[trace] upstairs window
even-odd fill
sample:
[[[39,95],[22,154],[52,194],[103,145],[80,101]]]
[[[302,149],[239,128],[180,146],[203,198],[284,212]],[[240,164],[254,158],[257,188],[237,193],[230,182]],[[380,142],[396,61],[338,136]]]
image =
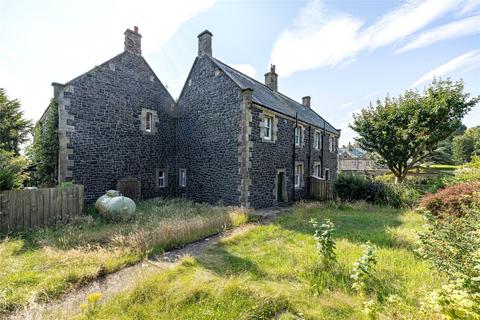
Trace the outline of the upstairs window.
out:
[[[329,151],[332,152],[335,150],[335,137],[331,135],[329,137]]]
[[[263,130],[264,128],[264,136],[263,134],[264,139],[268,140],[272,140],[272,128],[273,118],[269,116],[265,116],[264,121],[264,125]]]
[[[295,145],[297,146],[301,146],[302,144],[302,128],[300,127],[296,127],[295,130]]]
[[[314,135],[314,147],[315,149],[320,150],[322,146],[322,140],[321,133],[317,131],[316,131]]]
[[[152,132],[153,122],[153,116],[151,112],[146,112],[146,116],[145,129],[146,132]]]
[[[301,188],[302,184],[303,172],[303,164],[297,164],[295,167],[295,188]]]
[[[186,169],[180,169],[179,172],[179,186],[182,187],[186,187]]]
[[[165,171],[161,171],[163,170],[159,171],[158,178],[158,184],[160,188],[164,188],[166,185],[166,180]]]

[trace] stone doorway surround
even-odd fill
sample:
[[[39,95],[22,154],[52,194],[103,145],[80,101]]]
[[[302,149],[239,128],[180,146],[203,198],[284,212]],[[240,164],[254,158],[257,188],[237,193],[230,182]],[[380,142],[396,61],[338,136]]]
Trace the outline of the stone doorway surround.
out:
[[[278,169],[276,170],[274,186],[273,192],[274,198],[274,205],[284,202],[288,202],[288,197],[286,185],[287,185],[287,177],[286,170],[287,169],[283,168],[282,169]],[[279,180],[279,174],[280,174],[283,173],[283,177],[282,186],[280,186],[282,189],[282,201],[279,202],[278,196],[278,192],[279,184],[278,186]]]

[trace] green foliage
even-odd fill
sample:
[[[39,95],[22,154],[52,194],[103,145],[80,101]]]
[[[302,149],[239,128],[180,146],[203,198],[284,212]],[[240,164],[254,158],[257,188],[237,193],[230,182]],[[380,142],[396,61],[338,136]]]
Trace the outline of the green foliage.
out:
[[[432,155],[429,160],[435,164],[439,164],[442,165],[446,164],[451,165],[455,163],[453,156],[452,143],[454,138],[463,134],[467,130],[466,126],[462,124],[451,136],[444,140],[439,142],[437,148],[433,151]]]
[[[23,169],[27,166],[27,161],[24,157],[20,156],[15,156],[15,152],[0,150],[0,191],[8,190],[17,188],[21,187],[26,179],[26,174],[23,173]]]
[[[472,161],[472,156],[480,155],[480,126],[467,129],[463,135],[454,136],[452,144],[453,155],[453,159],[456,163],[461,164]]]
[[[411,185],[406,183],[400,184],[396,184],[377,181],[358,175],[340,173],[335,180],[335,190],[336,194],[341,200],[346,201],[363,200],[373,204],[387,205],[395,208],[408,207],[413,207],[417,202],[421,194]]]
[[[426,230],[420,234],[421,247],[418,251],[422,257],[429,259],[437,269],[448,275],[449,282],[440,289],[432,292],[426,302],[425,308],[440,314],[449,319],[480,319],[480,206],[476,204],[462,210],[465,212],[461,217],[451,216],[433,216],[429,212],[425,213],[428,221]]]
[[[357,140],[363,149],[369,152],[378,154],[382,159],[380,163],[387,165],[396,177],[398,182],[402,181],[410,169],[430,157],[440,141],[447,139],[458,129],[465,114],[480,101],[480,97],[469,98],[470,94],[464,93],[464,85],[462,81],[454,83],[450,80],[435,79],[422,94],[412,90],[408,90],[397,98],[386,97],[383,102],[378,99],[375,107],[371,105],[363,110],[358,114],[354,114],[354,122],[349,126],[361,136]]]
[[[476,181],[480,181],[480,156],[473,156],[471,162],[465,164],[454,172],[454,176],[446,178],[444,181],[446,185],[453,185],[466,182]]]
[[[37,169],[35,176],[36,182],[41,185],[47,186],[51,186],[55,185],[55,174],[57,163],[59,143],[58,136],[58,105],[54,99],[52,99],[44,117],[42,122],[37,122],[34,129],[34,138],[33,143],[30,149],[30,156]]]
[[[0,150],[12,152],[17,157],[20,153],[20,145],[27,142],[31,129],[31,122],[28,120],[23,118],[23,113],[21,110],[21,103],[17,100],[10,100],[6,94],[5,90],[0,88]]]
[[[97,216],[85,216],[68,225],[59,225],[22,233],[16,233],[0,238],[0,319],[3,313],[23,307],[30,303],[48,301],[79,285],[141,261],[150,255],[157,255],[169,249],[182,246],[220,232],[233,226],[244,224],[248,218],[246,212],[240,208],[208,205],[195,203],[181,199],[157,199],[138,202],[138,210],[134,220],[120,224],[111,224]]]
[[[455,280],[450,280],[447,284],[443,285],[441,289],[435,290],[431,293],[423,307],[425,310],[442,315],[447,319],[455,319],[476,320],[480,319],[480,277],[477,277],[468,282],[465,279],[459,278]],[[480,269],[480,258],[478,266]]]
[[[321,255],[323,259],[323,263],[327,266],[331,265],[336,262],[336,255],[335,251],[336,245],[335,241],[333,238],[334,229],[334,225],[330,219],[326,219],[321,225],[317,220],[313,218],[310,221],[314,229],[314,237],[317,243],[317,248]]]
[[[234,232],[173,269],[144,276],[132,289],[115,296],[101,304],[98,313],[92,319],[286,319],[365,319],[365,314],[378,313],[378,319],[406,319],[431,320],[430,315],[423,316],[420,312],[420,298],[439,286],[440,279],[427,263],[417,258],[404,241],[392,236],[393,232],[412,233],[423,224],[422,217],[412,212],[404,213],[395,209],[357,204],[320,204],[306,203],[279,217],[270,223],[251,226]],[[351,267],[362,253],[361,244],[369,240],[380,248],[375,253],[377,261],[374,279],[368,283],[368,293],[375,303],[362,307],[361,297],[352,290]],[[322,220],[329,219],[335,224],[335,232],[337,263],[330,268],[323,268],[316,247],[311,218]],[[414,246],[414,237],[407,242]],[[389,298],[396,295],[394,303]]]
[[[368,283],[372,278],[375,270],[375,266],[377,262],[375,257],[375,253],[376,247],[369,242],[367,242],[364,246],[363,244],[364,251],[361,257],[356,261],[355,261],[351,276],[353,281],[352,288],[358,293],[362,296],[366,293],[367,289]]]

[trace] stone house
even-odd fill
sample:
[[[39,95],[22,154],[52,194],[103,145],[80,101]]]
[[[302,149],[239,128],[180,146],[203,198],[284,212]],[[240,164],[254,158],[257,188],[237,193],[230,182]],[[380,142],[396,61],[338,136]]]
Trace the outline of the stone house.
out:
[[[338,155],[338,170],[341,172],[346,172],[364,174],[382,174],[388,172],[388,168],[384,166],[380,165],[376,163],[371,155],[366,151],[360,148],[349,145],[348,147],[339,148]]]
[[[115,57],[65,84],[52,83],[59,110],[59,137],[58,182],[73,180],[86,186],[86,202],[92,202],[106,190],[116,188],[126,178],[137,182],[139,192],[143,198],[158,196],[179,196],[202,202],[249,206],[259,208],[308,197],[308,179],[313,176],[322,179],[334,179],[337,171],[337,146],[340,132],[310,108],[310,97],[304,97],[301,104],[278,92],[278,76],[273,65],[265,77],[265,84],[258,82],[214,58],[212,54],[212,34],[207,30],[198,35],[198,53],[178,100],[175,101],[141,55],[141,36],[137,27],[125,30],[125,51]]]

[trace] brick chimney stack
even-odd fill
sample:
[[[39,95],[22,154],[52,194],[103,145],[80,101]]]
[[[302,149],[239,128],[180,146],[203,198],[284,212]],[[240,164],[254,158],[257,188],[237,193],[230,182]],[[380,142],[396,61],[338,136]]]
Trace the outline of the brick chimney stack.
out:
[[[311,107],[311,97],[309,96],[305,96],[303,97],[302,98],[302,105],[309,108]]]
[[[142,37],[137,26],[134,26],[134,30],[128,29],[124,32],[125,37],[124,46],[124,51],[127,51],[137,55],[141,55],[141,39]]]
[[[270,72],[266,73],[265,76],[265,85],[275,92],[278,91],[278,76],[275,72],[275,65],[271,65],[271,67]]]
[[[204,31],[198,35],[198,56],[200,57],[204,55],[206,55],[210,57],[212,57],[212,39],[213,35],[210,31],[206,30]]]

